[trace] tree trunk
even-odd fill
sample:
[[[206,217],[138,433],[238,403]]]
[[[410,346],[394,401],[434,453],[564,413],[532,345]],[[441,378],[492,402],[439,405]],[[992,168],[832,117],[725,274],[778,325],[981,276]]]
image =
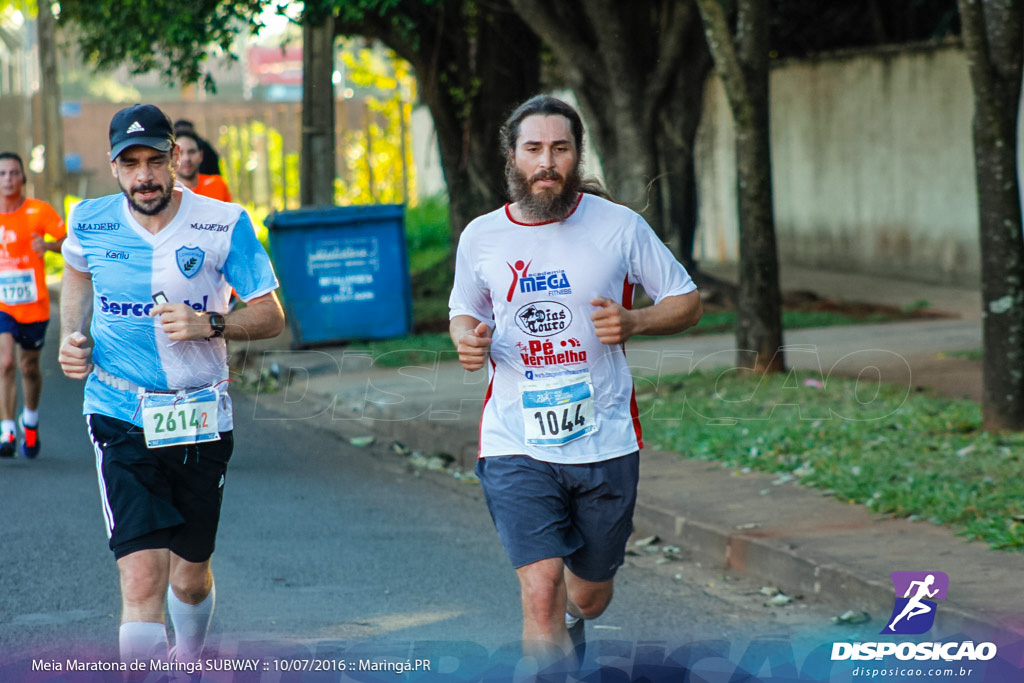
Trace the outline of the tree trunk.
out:
[[[302,206],[330,206],[334,205],[335,157],[335,103],[333,79],[334,65],[334,32],[333,19],[329,14],[325,17],[314,15],[303,18],[303,81],[302,128],[300,162],[300,199]]]
[[[1024,429],[1024,250],[1016,145],[1022,70],[1022,10],[1019,3],[1012,0],[959,0],[963,35],[975,97],[973,132],[979,213],[983,311],[983,428],[995,431]]]
[[[739,213],[743,218],[739,243],[740,279],[737,309],[737,341],[739,349],[752,349],[755,353],[755,372],[781,372],[784,368],[779,273],[774,223],[771,172],[769,98],[769,26],[767,4],[764,0],[740,0],[737,23],[738,55],[747,85],[749,114],[742,117],[742,126],[737,125],[737,179],[739,186]]]
[[[739,241],[739,280],[736,331],[738,349],[752,351],[755,372],[779,372],[784,370],[784,355],[782,349],[781,304],[778,261],[774,227],[767,108],[767,91],[763,102],[752,106],[755,123],[751,126],[737,127],[736,150],[737,178],[740,190],[738,199],[741,222]]]
[[[694,250],[698,217],[698,200],[695,155],[695,140],[703,109],[703,98],[706,80],[712,65],[712,59],[702,35],[687,38],[683,61],[689,68],[679,70],[672,88],[672,94],[659,109],[655,124],[656,151],[659,159],[659,176],[664,188],[662,195],[666,200],[663,215],[664,225],[668,226],[666,233],[676,255],[691,274],[698,277],[698,265],[694,257]],[[695,25],[694,30],[700,33],[700,27]]]
[[[769,110],[768,11],[765,0],[738,0],[735,35],[731,29],[719,0],[697,0],[704,22],[709,44],[733,114],[736,132],[736,155],[740,230],[739,249],[739,285],[736,335],[739,367],[752,367],[757,372],[781,372],[785,367],[782,343],[781,302],[778,261],[774,227],[771,176]]]
[[[41,77],[41,98],[45,152],[46,201],[54,207],[60,215],[64,216],[64,199],[66,190],[61,103],[57,57],[56,30],[55,22],[49,3],[40,3],[38,8],[37,31]]]

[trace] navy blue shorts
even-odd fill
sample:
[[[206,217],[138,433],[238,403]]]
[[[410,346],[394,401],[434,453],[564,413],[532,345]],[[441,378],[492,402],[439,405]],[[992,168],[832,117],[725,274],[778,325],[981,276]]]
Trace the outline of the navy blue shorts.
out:
[[[563,558],[566,567],[578,577],[588,581],[599,582],[611,580],[624,561],[626,545],[632,530],[639,472],[639,452],[596,463],[573,465],[548,463],[525,456],[496,456],[480,458],[476,466],[487,504],[502,544],[514,567],[518,568],[544,559]]]
[[[8,333],[12,335],[20,347],[25,350],[40,350],[44,344],[44,340],[49,320],[31,323],[19,323],[9,314],[5,312],[0,312],[0,334]]]
[[[149,449],[142,428],[121,420],[98,414],[90,414],[86,417],[96,456],[103,507],[111,549],[117,559],[139,550],[167,548],[189,562],[204,562],[213,554],[219,521],[226,470],[233,448],[233,432],[222,432],[220,440],[191,445]]]

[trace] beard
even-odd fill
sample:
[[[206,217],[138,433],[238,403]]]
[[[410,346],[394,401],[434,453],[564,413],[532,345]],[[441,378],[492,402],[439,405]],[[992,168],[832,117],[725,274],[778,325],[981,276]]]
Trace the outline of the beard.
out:
[[[150,216],[158,215],[168,207],[172,198],[173,190],[173,176],[172,181],[167,187],[154,182],[138,184],[129,189],[119,184],[130,205],[133,210],[143,215]],[[134,194],[138,192],[150,191],[157,190],[161,192],[159,196],[145,201],[135,199]]]
[[[511,159],[506,166],[506,180],[510,197],[530,222],[558,222],[566,219],[575,205],[582,186],[582,178],[580,170],[580,164],[576,164],[564,178],[554,169],[540,171],[529,178],[519,171]],[[533,184],[540,180],[562,180],[561,188],[544,188],[534,193]]]

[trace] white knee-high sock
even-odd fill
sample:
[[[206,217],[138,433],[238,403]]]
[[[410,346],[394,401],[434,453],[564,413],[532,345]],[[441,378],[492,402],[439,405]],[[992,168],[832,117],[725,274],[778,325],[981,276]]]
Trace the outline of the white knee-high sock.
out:
[[[164,623],[146,622],[127,622],[120,625],[119,636],[120,657],[122,662],[129,663],[136,661],[143,661],[148,662],[152,660],[166,661],[168,656],[168,644],[166,630]]]
[[[214,610],[216,589],[214,584],[208,596],[200,604],[190,605],[180,600],[174,593],[173,588],[168,587],[167,605],[175,636],[175,660],[185,662],[192,662],[200,659]]]

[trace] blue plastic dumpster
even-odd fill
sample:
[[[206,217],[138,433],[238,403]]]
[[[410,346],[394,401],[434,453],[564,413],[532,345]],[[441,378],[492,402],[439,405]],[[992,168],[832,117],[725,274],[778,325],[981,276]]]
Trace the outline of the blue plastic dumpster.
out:
[[[346,207],[310,208],[275,213],[266,220],[271,248],[295,348],[350,340],[398,337],[410,333],[412,325],[411,291],[404,233],[404,205],[369,205]]]

